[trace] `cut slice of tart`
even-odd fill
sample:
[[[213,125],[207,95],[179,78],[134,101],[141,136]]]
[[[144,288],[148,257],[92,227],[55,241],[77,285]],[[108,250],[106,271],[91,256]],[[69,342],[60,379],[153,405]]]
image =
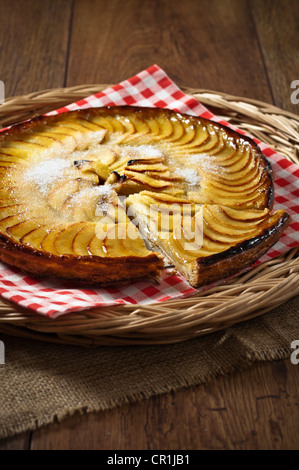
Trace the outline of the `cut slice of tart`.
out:
[[[127,202],[130,209],[130,215],[134,217],[134,221],[146,238],[163,253],[186,278],[192,286],[197,287],[232,275],[252,264],[265,253],[279,239],[289,222],[289,215],[283,210],[279,210],[271,214],[269,209],[251,209],[241,210],[221,205],[202,205],[173,198],[168,202],[159,195],[145,191],[129,197]]]
[[[87,109],[40,117],[11,127],[0,135],[0,260],[36,275],[53,276],[106,285],[150,277],[157,278],[163,268],[163,260],[158,247],[172,260],[178,270],[195,286],[223,278],[250,264],[274,244],[288,224],[289,216],[282,210],[271,215],[274,197],[270,165],[254,141],[217,123],[204,119],[155,108],[139,108],[126,106]],[[147,248],[146,240],[154,243],[152,250]],[[171,204],[172,217],[165,218]],[[183,212],[187,227],[179,219]],[[199,228],[198,220],[202,215],[204,223]],[[140,220],[144,240],[138,229]],[[200,235],[203,243],[199,248]]]

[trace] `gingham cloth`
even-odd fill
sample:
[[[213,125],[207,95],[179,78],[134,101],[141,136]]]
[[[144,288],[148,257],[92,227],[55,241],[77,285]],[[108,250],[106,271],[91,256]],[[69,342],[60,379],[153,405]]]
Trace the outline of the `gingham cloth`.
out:
[[[189,296],[198,291],[191,287],[182,276],[165,271],[159,285],[147,280],[132,283],[122,287],[104,288],[96,288],[89,286],[76,285],[72,282],[49,279],[36,279],[17,270],[0,263],[0,295],[4,298],[44,315],[54,318],[68,312],[98,307],[126,304],[139,304],[144,305]],[[150,107],[168,108],[180,112],[205,117],[235,128],[214,115],[193,97],[183,93],[159,66],[154,65],[135,76],[101,92],[47,114],[56,114],[75,109],[117,105],[132,105]],[[275,177],[275,209],[285,208],[292,217],[292,223],[278,242],[258,263],[269,260],[299,245],[299,167],[274,151],[266,145],[254,139],[271,162]]]

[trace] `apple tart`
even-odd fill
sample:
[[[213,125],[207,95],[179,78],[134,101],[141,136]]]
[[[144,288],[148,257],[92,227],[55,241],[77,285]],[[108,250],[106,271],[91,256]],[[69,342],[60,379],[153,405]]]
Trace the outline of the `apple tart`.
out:
[[[0,260],[34,275],[51,276],[101,285],[108,285],[145,278],[158,279],[166,262],[172,265],[195,287],[225,278],[250,265],[268,250],[279,238],[289,223],[289,215],[283,210],[272,212],[274,196],[270,164],[254,141],[224,126],[205,119],[154,108],[127,107],[97,108],[67,112],[58,115],[44,116],[13,126],[0,135]]]

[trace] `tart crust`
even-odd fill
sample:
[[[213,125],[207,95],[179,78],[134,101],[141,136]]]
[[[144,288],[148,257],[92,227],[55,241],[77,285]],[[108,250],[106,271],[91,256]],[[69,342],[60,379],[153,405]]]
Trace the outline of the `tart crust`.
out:
[[[58,256],[50,253],[44,253],[31,247],[15,243],[7,237],[0,235],[0,260],[11,266],[16,267],[27,273],[40,277],[49,276],[91,284],[97,284],[103,286],[109,286],[118,283],[125,283],[129,281],[136,281],[146,277],[158,280],[163,264],[160,255],[154,252],[142,257],[131,256],[117,257],[82,256],[62,255]]]
[[[223,252],[197,259],[193,265],[192,270],[188,276],[190,284],[197,287],[214,282],[220,279],[224,279],[251,265],[267,252],[279,239],[289,224],[290,218],[288,214],[282,211],[277,216],[275,223],[274,223],[257,236],[248,240],[245,240]]]

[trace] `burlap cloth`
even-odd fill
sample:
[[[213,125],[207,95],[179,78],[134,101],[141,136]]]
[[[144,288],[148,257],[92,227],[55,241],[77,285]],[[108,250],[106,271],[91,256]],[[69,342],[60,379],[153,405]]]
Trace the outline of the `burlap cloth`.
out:
[[[216,376],[243,369],[257,361],[271,361],[290,357],[292,350],[290,345],[293,340],[299,339],[299,320],[298,313],[299,297],[296,297],[271,312],[249,321],[219,332],[182,343],[160,346],[139,346],[113,347],[109,346],[87,349],[82,347],[35,341],[30,339],[0,335],[5,345],[5,364],[0,366],[0,438],[11,436],[29,430],[33,430],[57,420],[61,420],[76,411],[87,412],[104,410],[181,388],[202,383]]]

